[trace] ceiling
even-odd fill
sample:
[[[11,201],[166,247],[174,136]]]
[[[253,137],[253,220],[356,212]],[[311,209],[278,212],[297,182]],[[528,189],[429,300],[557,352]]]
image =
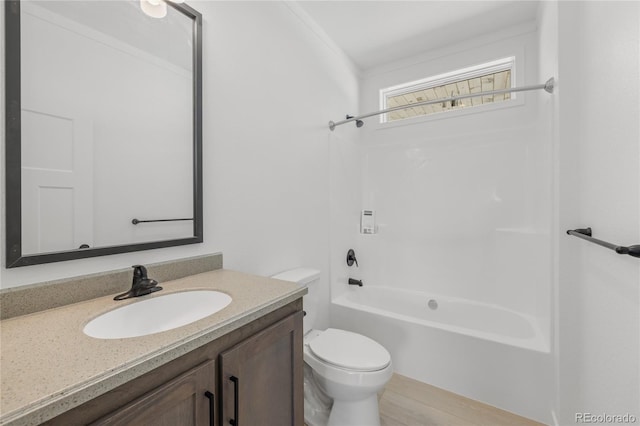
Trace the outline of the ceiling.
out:
[[[538,1],[490,1],[486,0],[460,1],[408,1],[396,0],[374,1],[302,1],[296,2],[353,61],[363,71],[433,49],[534,20],[537,13]]]

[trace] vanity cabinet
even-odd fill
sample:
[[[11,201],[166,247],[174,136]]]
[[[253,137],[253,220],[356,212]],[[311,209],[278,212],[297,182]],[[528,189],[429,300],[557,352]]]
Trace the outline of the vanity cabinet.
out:
[[[234,330],[100,396],[47,421],[44,425],[133,425],[172,426],[177,425],[220,426],[233,424],[237,426],[284,425],[300,426],[304,424],[303,405],[302,300],[298,299],[239,328]]]
[[[168,426],[175,425],[186,426],[213,425],[215,417],[215,400],[213,392],[215,388],[216,379],[215,361],[211,360],[189,371],[95,422],[90,425],[95,426],[118,425],[141,425]]]
[[[303,364],[296,361],[302,358],[302,325],[294,316],[290,316],[220,354],[221,398],[221,417],[223,425],[280,426],[303,424],[303,408],[297,399],[302,392]]]

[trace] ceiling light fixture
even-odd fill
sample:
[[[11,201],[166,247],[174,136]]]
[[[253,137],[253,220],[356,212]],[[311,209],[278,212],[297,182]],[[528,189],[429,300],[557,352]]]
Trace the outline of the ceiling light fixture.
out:
[[[165,0],[140,0],[140,6],[143,12],[149,16],[155,18],[164,18],[167,13],[167,5]],[[174,3],[182,3],[186,0],[170,0]]]

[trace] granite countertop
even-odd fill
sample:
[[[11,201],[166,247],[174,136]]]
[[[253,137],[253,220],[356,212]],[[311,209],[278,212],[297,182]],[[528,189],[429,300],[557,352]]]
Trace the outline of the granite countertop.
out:
[[[293,283],[221,269],[160,283],[164,290],[150,295],[118,302],[113,301],[113,295],[0,321],[0,425],[35,425],[54,417],[191,351],[303,296],[307,291]],[[229,294],[233,299],[230,305],[218,312],[195,322],[175,329],[140,337],[107,340],[88,337],[81,331],[87,322],[103,313],[124,305],[174,292],[198,289],[214,289]]]

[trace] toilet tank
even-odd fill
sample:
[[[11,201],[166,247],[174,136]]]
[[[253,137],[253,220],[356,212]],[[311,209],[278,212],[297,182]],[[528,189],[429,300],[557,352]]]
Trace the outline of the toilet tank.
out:
[[[319,270],[308,268],[295,268],[297,269],[288,270],[272,276],[272,278],[296,283],[302,287],[307,287],[308,291],[307,295],[303,296],[303,308],[306,314],[303,321],[304,334],[311,330],[315,324],[319,308],[320,301],[319,296],[318,282],[320,274]]]

